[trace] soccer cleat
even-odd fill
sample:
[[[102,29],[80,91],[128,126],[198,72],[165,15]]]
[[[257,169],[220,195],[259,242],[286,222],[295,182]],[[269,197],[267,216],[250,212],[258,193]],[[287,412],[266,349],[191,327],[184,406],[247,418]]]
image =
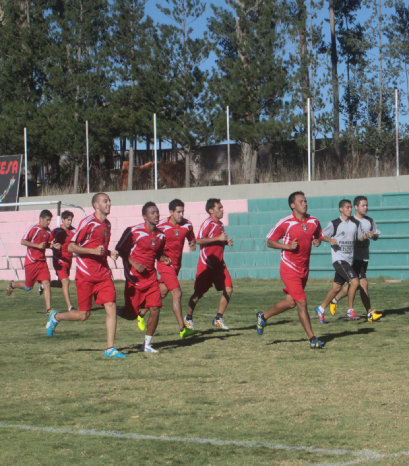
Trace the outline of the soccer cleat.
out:
[[[379,320],[382,316],[383,318],[383,314],[376,312],[376,310],[372,310],[372,311],[368,313],[367,318],[368,322],[373,322]]]
[[[330,306],[330,311],[331,315],[335,315],[337,307],[337,303],[336,303],[332,300],[331,299]]]
[[[318,318],[320,323],[322,324],[326,324],[325,317],[325,311],[321,311],[319,306],[317,306],[314,310]]]
[[[194,324],[192,319],[188,319],[185,315],[184,322],[185,327],[191,330],[194,330]]]
[[[12,293],[14,289],[13,285],[13,281],[12,279],[9,283],[8,287],[6,291],[7,296],[10,296]]]
[[[106,349],[104,353],[104,357],[109,358],[124,358],[127,356],[123,353],[114,348],[109,348],[111,349]]]
[[[257,327],[257,332],[259,335],[263,335],[264,329],[264,328],[267,324],[266,320],[263,317],[263,312],[257,312],[257,324],[256,329]]]
[[[313,349],[321,349],[325,344],[325,342],[323,341],[318,340],[316,337],[313,337],[310,341],[310,348]]]
[[[229,330],[229,328],[225,323],[223,318],[215,318],[213,321],[213,326],[217,327],[224,330]]]
[[[59,322],[55,317],[55,316],[57,313],[58,312],[54,310],[50,313],[46,326],[46,331],[49,337],[52,337],[54,332],[55,327],[57,326]]]
[[[157,353],[160,352],[152,347],[153,346],[144,345],[143,350],[145,352],[153,353]]]
[[[354,309],[349,309],[346,314],[347,319],[353,320],[357,320],[360,319],[360,316],[357,315]]]
[[[193,330],[186,327],[181,331],[179,332],[180,336],[181,339],[197,334],[198,332],[198,331],[193,329]]]
[[[40,283],[38,290],[38,295],[41,296],[43,294],[44,290],[44,286],[41,284]]]
[[[138,315],[137,318],[137,322],[139,330],[143,332],[146,330],[146,323],[144,317],[145,316]]]

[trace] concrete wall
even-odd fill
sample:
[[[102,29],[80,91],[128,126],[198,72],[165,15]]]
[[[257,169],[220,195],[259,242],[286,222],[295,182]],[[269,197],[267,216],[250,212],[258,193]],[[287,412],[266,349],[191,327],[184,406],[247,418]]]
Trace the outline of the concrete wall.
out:
[[[392,192],[404,192],[409,191],[409,174],[398,177],[388,177],[353,179],[346,179],[305,182],[293,182],[267,183],[225,186],[215,186],[156,190],[111,192],[110,195],[113,205],[128,205],[143,204],[148,201],[159,203],[166,203],[175,198],[180,198],[185,202],[204,201],[211,197],[220,198],[224,200],[268,198],[280,198],[287,197],[292,191],[303,190],[307,196],[349,195],[387,193]],[[62,195],[20,198],[20,202],[26,202],[58,200],[67,203],[89,208],[92,194],[72,194],[70,195]],[[37,206],[20,208],[30,210],[40,208]]]

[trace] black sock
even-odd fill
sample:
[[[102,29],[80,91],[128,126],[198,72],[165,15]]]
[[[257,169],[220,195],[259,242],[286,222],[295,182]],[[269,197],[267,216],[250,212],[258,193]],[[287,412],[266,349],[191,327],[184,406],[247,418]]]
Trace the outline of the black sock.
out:
[[[216,319],[220,319],[223,318],[223,314],[219,313],[216,314]]]
[[[311,343],[312,342],[314,342],[312,341],[316,339],[316,337],[314,336],[309,339]]]
[[[186,320],[192,320],[192,315],[186,315]]]

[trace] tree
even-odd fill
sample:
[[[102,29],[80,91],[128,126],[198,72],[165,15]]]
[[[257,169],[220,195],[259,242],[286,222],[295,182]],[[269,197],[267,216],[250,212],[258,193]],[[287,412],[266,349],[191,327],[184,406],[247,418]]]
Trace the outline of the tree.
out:
[[[185,181],[185,186],[190,187],[192,151],[205,141],[204,135],[206,124],[203,113],[206,86],[207,73],[200,68],[208,53],[208,47],[206,35],[202,37],[194,37],[193,23],[203,15],[206,4],[201,0],[165,0],[170,8],[158,7],[173,23],[169,25],[162,25],[161,29],[163,41],[161,46],[168,52],[169,60],[168,67],[165,79],[169,84],[169,92],[164,102],[162,113],[166,120],[162,127],[165,132],[165,136],[179,145],[186,164]]]
[[[229,106],[231,114],[231,134],[233,139],[241,143],[241,152],[242,182],[256,182],[256,172],[259,147],[262,143],[284,138],[290,134],[288,126],[288,112],[284,101],[284,97],[289,85],[288,74],[283,53],[285,49],[286,26],[281,19],[288,14],[284,4],[276,1],[225,0],[230,9],[212,6],[215,15],[210,21],[209,28],[216,47],[218,69],[214,71],[212,82],[212,91],[216,105],[215,122],[220,137],[224,128],[224,109]]]

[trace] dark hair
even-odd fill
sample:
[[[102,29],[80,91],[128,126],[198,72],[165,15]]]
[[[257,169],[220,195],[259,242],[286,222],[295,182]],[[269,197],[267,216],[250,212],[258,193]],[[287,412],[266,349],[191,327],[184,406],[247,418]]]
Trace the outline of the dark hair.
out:
[[[172,199],[174,200],[170,201],[168,208],[169,208],[169,211],[175,211],[176,207],[183,207],[184,209],[184,203],[179,199]]]
[[[151,207],[157,207],[155,203],[151,201],[149,201],[145,203],[142,208],[142,215],[143,217],[146,213],[148,208]]]
[[[360,202],[363,201],[368,201],[367,197],[362,195],[358,196],[356,196],[354,200],[354,204],[352,205],[356,206],[359,206]]]
[[[109,196],[107,194],[103,192],[99,192],[99,193],[94,194],[91,201],[91,204],[93,207],[96,202],[97,202],[100,195],[105,195]]]
[[[66,219],[70,217],[74,218],[74,214],[71,211],[67,210],[66,210],[62,212],[61,217],[62,219]]]
[[[350,200],[346,199],[342,199],[339,203],[339,208],[343,208],[345,205],[346,204],[352,204]]]
[[[291,204],[293,204],[297,195],[301,195],[305,196],[304,192],[300,191],[296,191],[296,192],[291,193],[288,199],[288,203],[290,208],[291,208]]]
[[[46,217],[52,218],[53,215],[52,214],[49,210],[45,209],[40,212],[39,218],[48,218]]]
[[[216,206],[215,205],[221,202],[220,199],[215,198],[211,198],[207,200],[205,208],[206,212],[210,214],[210,209],[212,209]]]

